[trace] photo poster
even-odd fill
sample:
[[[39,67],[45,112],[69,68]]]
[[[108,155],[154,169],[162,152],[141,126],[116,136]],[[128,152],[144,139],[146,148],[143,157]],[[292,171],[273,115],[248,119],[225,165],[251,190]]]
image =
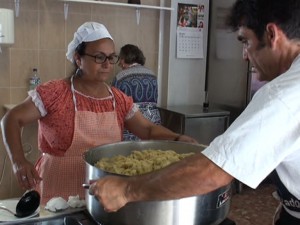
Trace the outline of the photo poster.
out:
[[[202,59],[204,56],[204,49],[203,30],[207,27],[204,20],[205,16],[205,4],[194,4],[178,3],[177,22],[177,28],[176,32],[177,38],[176,46],[177,52],[177,58],[187,58]]]

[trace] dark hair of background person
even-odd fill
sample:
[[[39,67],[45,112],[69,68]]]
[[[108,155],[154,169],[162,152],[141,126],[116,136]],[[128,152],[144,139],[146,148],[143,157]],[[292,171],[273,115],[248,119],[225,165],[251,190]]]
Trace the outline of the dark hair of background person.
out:
[[[120,59],[124,59],[124,61],[126,64],[130,64],[137,63],[143,65],[145,64],[146,59],[143,53],[137,46],[129,44],[125,44],[120,50],[120,51],[119,55]]]
[[[290,39],[300,39],[300,0],[237,0],[233,6],[229,15],[227,18],[226,23],[233,31],[237,31],[240,26],[244,26],[254,31],[259,41],[263,41],[262,40],[265,31],[267,23],[274,23],[281,28],[286,35]]]

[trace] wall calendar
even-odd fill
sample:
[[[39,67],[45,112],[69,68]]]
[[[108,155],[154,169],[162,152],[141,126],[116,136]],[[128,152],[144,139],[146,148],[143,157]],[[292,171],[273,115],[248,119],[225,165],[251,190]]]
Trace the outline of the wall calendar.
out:
[[[203,36],[203,31],[206,26],[204,20],[205,12],[205,6],[203,5],[188,4],[178,3],[177,26],[177,33],[176,31],[177,39],[176,45],[177,53],[177,58],[204,58],[204,53],[203,47],[204,43]]]

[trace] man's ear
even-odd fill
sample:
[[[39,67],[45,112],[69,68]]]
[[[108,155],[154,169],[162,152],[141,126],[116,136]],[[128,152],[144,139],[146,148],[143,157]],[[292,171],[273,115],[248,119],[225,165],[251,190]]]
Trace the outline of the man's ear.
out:
[[[274,45],[276,45],[280,35],[280,31],[278,26],[277,25],[273,23],[269,23],[268,25],[267,23],[266,30],[266,41],[267,45],[271,46],[269,47],[274,47]]]

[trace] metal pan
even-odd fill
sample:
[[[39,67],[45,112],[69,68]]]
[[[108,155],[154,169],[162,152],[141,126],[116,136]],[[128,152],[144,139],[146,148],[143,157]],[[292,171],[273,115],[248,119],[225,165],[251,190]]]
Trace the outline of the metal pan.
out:
[[[227,216],[230,208],[231,192],[231,184],[207,194],[175,200],[161,201],[135,202],[128,204],[116,212],[110,213],[105,212],[102,206],[94,196],[89,195],[88,190],[86,190],[86,196],[87,208],[92,217],[101,224],[108,225],[184,225],[216,225],[222,222]],[[89,150],[84,155],[84,159],[86,163],[86,183],[98,179],[107,175],[113,175],[94,166],[95,163],[103,157],[110,157],[118,155],[128,155],[134,150],[156,149],[165,150],[173,150],[178,153],[201,152],[205,147],[201,145],[170,141],[139,141],[137,142],[122,142],[100,146]]]

